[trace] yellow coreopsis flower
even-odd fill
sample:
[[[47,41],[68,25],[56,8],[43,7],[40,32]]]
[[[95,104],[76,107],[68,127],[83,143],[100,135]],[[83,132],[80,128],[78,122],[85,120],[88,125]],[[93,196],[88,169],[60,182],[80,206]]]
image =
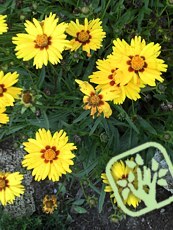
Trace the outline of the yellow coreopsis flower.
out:
[[[44,213],[48,214],[52,214],[57,207],[57,199],[55,195],[46,195],[43,199],[43,204],[42,209]]]
[[[114,93],[113,103],[118,104],[122,104],[124,101],[126,97],[127,97],[132,100],[136,100],[140,98],[139,91],[140,93],[140,87],[142,86],[138,77],[138,81],[136,83],[132,80],[126,84],[122,84],[123,78],[127,78],[124,74],[120,69],[116,68],[114,63],[109,57],[108,59],[102,60],[98,60],[97,63],[97,67],[98,71],[93,72],[93,73],[90,77],[89,75],[90,81],[91,82],[99,85],[95,88],[98,90],[110,90],[110,92]]]
[[[15,198],[15,197],[19,197],[20,195],[24,193],[24,187],[21,183],[22,179],[23,179],[23,175],[22,175],[18,172],[11,173],[7,172],[0,172],[0,201],[4,206],[8,203],[12,204],[14,202]]]
[[[0,15],[0,34],[5,33],[3,32],[7,32],[8,28],[6,21],[6,19],[7,15]]]
[[[76,19],[76,23],[72,21],[69,24],[66,30],[67,33],[73,37],[73,38],[71,41],[71,46],[72,44],[71,51],[75,51],[81,47],[82,47],[82,50],[87,52],[88,55],[90,55],[90,50],[94,50],[95,51],[101,47],[102,45],[102,41],[106,34],[103,30],[100,19],[95,19],[88,22],[88,19],[86,18],[85,17],[84,24],[80,24],[78,19]]]
[[[6,109],[5,107],[0,107],[0,127],[1,125],[1,124],[5,124],[9,122],[9,118],[7,114],[3,113],[7,110]]]
[[[66,38],[65,31],[68,25],[65,22],[58,24],[58,19],[55,14],[50,13],[49,17],[46,17],[44,21],[39,22],[37,19],[33,18],[33,23],[27,20],[25,24],[27,34],[21,33],[17,34],[17,36],[13,38],[13,43],[17,45],[15,49],[16,53],[18,59],[22,58],[24,62],[34,58],[34,62],[33,65],[36,65],[36,69],[40,68],[44,65],[47,66],[49,60],[53,64],[57,64],[62,58],[62,51],[67,47],[71,47],[69,42]]]
[[[135,170],[130,168],[121,161],[114,163],[111,170],[112,170],[112,175],[116,183],[119,179],[120,180],[127,178],[130,172],[134,172]],[[126,200],[125,201],[122,196],[122,199],[125,205],[127,205],[126,204],[130,206],[132,205],[135,209],[138,206],[141,201],[138,197],[137,197],[130,191]],[[111,193],[111,198],[114,198],[114,203],[116,203],[117,202],[112,189],[110,185],[107,177],[105,173],[102,173],[101,177],[106,185],[105,190],[103,191]],[[121,196],[122,189],[123,188],[117,185],[120,194]]]
[[[19,74],[17,74],[17,72],[12,73],[10,72],[5,75],[4,75],[3,71],[0,71],[0,103],[1,107],[12,106],[14,105],[14,99],[16,99],[18,98],[20,94],[22,89],[21,88],[13,87],[13,86],[17,81],[18,83],[18,78]]]
[[[131,44],[129,45],[126,41],[118,39],[113,42],[114,44],[113,51],[112,55],[110,55],[111,60],[113,61],[116,67],[124,72],[124,74],[125,78],[121,79],[121,83],[124,85],[128,83],[133,77],[136,82],[136,78],[140,78],[144,84],[147,84],[151,86],[155,86],[156,84],[156,80],[163,82],[164,79],[161,76],[162,72],[166,72],[167,68],[167,64],[164,64],[164,60],[158,58],[158,57],[160,53],[161,46],[159,44],[155,44],[152,42],[148,44],[147,45],[144,39],[142,40],[140,36],[135,36],[135,38],[131,40]]]
[[[35,178],[36,181],[44,180],[47,176],[51,181],[58,181],[62,174],[71,173],[69,166],[74,164],[72,160],[75,156],[71,151],[76,149],[73,143],[68,143],[68,137],[64,131],[60,130],[59,132],[55,132],[52,137],[50,130],[46,131],[45,129],[39,129],[36,133],[36,139],[31,138],[27,140],[29,141],[22,144],[26,147],[24,149],[29,153],[24,156],[24,160],[22,162],[23,167],[27,167],[28,170],[33,169],[32,174]]]
[[[81,92],[85,94],[84,99],[83,97],[84,109],[87,110],[91,110],[90,114],[94,119],[94,115],[97,114],[97,116],[101,115],[103,112],[104,117],[108,118],[111,116],[112,112],[112,111],[109,104],[106,102],[112,100],[114,95],[108,90],[98,91],[95,90],[93,86],[86,81],[76,80],[75,81],[79,84],[80,90]]]

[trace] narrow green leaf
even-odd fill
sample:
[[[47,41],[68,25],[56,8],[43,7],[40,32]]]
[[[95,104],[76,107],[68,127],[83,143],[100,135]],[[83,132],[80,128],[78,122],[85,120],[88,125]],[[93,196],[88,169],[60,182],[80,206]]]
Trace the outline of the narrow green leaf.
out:
[[[85,111],[77,118],[73,121],[73,124],[78,122],[82,120],[87,117],[90,112],[91,111],[87,110]]]
[[[90,60],[89,64],[88,65],[86,69],[85,67],[85,72],[83,78],[83,80],[88,80],[88,77],[92,72],[94,68],[96,59],[95,59],[94,55]]]
[[[128,123],[130,127],[136,131],[136,133],[140,134],[139,133],[139,131],[135,124],[133,123],[131,119],[126,112],[121,106],[115,105],[114,106],[116,109],[117,110],[122,114],[126,115],[125,116],[125,119]]]
[[[45,111],[42,112],[44,119],[44,127],[47,129],[51,128],[50,127],[49,123],[49,119]]]
[[[90,182],[89,185],[90,188],[98,194],[100,195],[100,191],[94,184]]]
[[[94,124],[94,125],[89,133],[89,136],[91,136],[94,132],[99,124],[101,123],[102,119],[102,117],[98,117]]]
[[[15,133],[20,130],[27,127],[27,124],[22,124],[24,125],[14,125],[11,127],[10,128],[8,131],[7,130],[5,134],[8,135],[14,133]]]
[[[37,85],[38,85],[38,89],[40,89],[41,88],[45,78],[45,66],[43,66],[40,73]]]
[[[144,119],[142,117],[138,116],[138,121],[141,127],[148,132],[154,135],[158,135],[157,134],[156,130],[152,127],[150,123]]]
[[[102,184],[102,187],[99,199],[98,204],[98,210],[100,214],[102,211],[105,198],[106,194],[104,190],[105,186],[106,185]]]
[[[89,174],[96,166],[98,163],[98,161],[95,161],[93,162],[87,167],[83,170],[81,170],[81,171],[77,173],[73,173],[73,175],[80,178],[84,177],[84,176]]]

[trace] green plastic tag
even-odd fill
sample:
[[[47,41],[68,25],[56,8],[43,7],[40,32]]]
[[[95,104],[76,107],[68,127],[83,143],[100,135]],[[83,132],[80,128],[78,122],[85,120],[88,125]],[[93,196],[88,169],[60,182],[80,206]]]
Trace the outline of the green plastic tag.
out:
[[[154,210],[165,206],[173,202],[173,196],[170,197],[160,202],[156,202],[156,184],[162,186],[166,186],[167,182],[164,177],[168,171],[169,171],[173,179],[173,166],[165,148],[161,144],[154,142],[148,142],[143,144],[112,158],[108,163],[106,167],[106,175],[111,186],[113,190],[118,206],[128,215],[134,217],[140,216]],[[120,180],[116,183],[112,175],[111,170],[113,164],[118,161],[128,157],[132,157],[133,155],[134,161],[126,160],[126,165],[131,168],[134,168],[137,164],[138,166],[136,171],[138,187],[136,189],[133,185],[134,176],[132,172],[128,176],[128,180]],[[150,167],[144,165],[144,161],[139,153],[143,150],[150,148],[150,147],[158,149],[162,154],[168,166],[168,169],[159,169],[159,163],[153,158],[152,158]],[[137,209],[133,211],[127,208],[123,202],[122,197],[126,199],[129,193],[130,190],[137,198],[144,202],[145,206],[143,209],[139,210]],[[117,185],[125,188],[120,196]],[[147,185],[147,192],[145,188],[145,187]]]

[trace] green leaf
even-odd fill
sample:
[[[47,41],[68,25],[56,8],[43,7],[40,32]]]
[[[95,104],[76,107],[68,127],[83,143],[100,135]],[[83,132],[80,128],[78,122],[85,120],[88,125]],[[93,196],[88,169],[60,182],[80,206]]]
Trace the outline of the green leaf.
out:
[[[145,163],[151,162],[152,158],[154,155],[156,151],[156,149],[151,147],[147,149],[146,149],[144,154],[143,157]]]
[[[153,157],[152,162],[152,171],[157,171],[159,167],[159,164]]]
[[[126,162],[125,160],[126,164],[129,168],[134,169],[136,167],[136,163],[135,162],[130,160],[126,160]]]
[[[119,180],[116,182],[119,186],[123,187],[126,187],[127,185],[127,180],[125,180],[121,179],[123,180]]]
[[[14,125],[11,127],[8,128],[10,129],[6,131],[6,135],[8,135],[14,133],[15,133],[20,130],[25,128],[29,125],[27,124],[24,124],[20,125]]]
[[[87,213],[87,210],[84,208],[80,206],[74,206],[73,208],[77,213],[82,214]]]
[[[167,174],[168,170],[169,169],[160,169],[158,173],[159,178],[163,177]]]
[[[46,113],[46,111],[42,111],[44,119],[44,127],[47,129],[49,129],[50,125],[49,124],[49,119]]]
[[[133,172],[129,172],[128,179],[129,182],[132,183],[134,181],[135,177]]]
[[[102,119],[102,117],[98,117],[94,124],[94,125],[89,133],[89,136],[91,136],[94,132],[99,124],[101,123]]]
[[[90,61],[87,67],[86,69],[85,67],[85,72],[83,78],[83,80],[88,80],[88,77],[92,72],[94,68],[96,59],[95,59],[94,55],[91,59],[90,57]]]
[[[158,135],[157,134],[156,130],[152,127],[150,123],[144,119],[142,117],[138,116],[138,121],[141,127],[148,132],[154,135]]]
[[[125,115],[125,119],[128,123],[130,127],[136,131],[136,133],[140,134],[139,133],[139,130],[138,129],[131,119],[126,112],[121,106],[115,105],[114,104],[115,109],[121,113],[121,114]]]
[[[74,124],[82,120],[87,117],[90,112],[88,109],[87,111],[85,111],[77,118],[73,121],[73,125]]]
[[[98,210],[100,214],[102,211],[105,198],[106,194],[104,190],[105,186],[106,185],[102,184],[102,187],[99,199],[98,204]]]
[[[124,25],[130,23],[130,21],[132,21],[134,19],[136,11],[135,9],[128,9],[117,21],[115,26],[120,27],[118,28],[122,28],[124,23]]]
[[[80,171],[76,173],[73,173],[74,176],[81,178],[85,176],[86,175],[87,175],[97,166],[98,162],[97,160],[95,161],[90,163],[90,165],[83,170]]]
[[[74,200],[73,205],[78,205],[76,206],[82,205],[85,201],[85,199],[80,199],[75,201]]]
[[[157,182],[158,185],[163,186],[167,186],[168,185],[166,180],[164,179],[159,179]]]
[[[45,78],[45,66],[43,66],[40,73],[37,85],[38,85],[38,89],[40,89],[41,88]]]
[[[122,196],[125,201],[128,197],[130,190],[129,188],[126,188],[122,190]]]
[[[142,158],[138,153],[135,158],[136,163],[139,165],[143,165],[144,164],[144,160]]]

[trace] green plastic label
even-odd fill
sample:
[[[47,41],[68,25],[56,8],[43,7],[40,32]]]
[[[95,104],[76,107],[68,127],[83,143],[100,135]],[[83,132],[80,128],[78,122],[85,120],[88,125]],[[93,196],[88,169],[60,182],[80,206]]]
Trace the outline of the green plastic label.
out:
[[[170,197],[160,202],[157,202],[156,197],[156,184],[163,186],[167,186],[167,182],[164,178],[168,171],[169,171],[173,179],[173,166],[165,148],[161,144],[154,142],[148,142],[143,144],[112,158],[108,163],[106,167],[106,174],[111,187],[113,191],[118,205],[123,211],[125,213],[130,216],[135,217],[140,216],[154,210],[165,206],[173,202],[173,196]],[[125,158],[129,157],[133,157],[134,161],[128,160],[125,161],[129,168],[137,168],[135,173],[136,175],[133,174],[133,171],[129,173],[128,178],[121,180],[116,182],[113,177],[111,171],[112,165],[116,162]],[[163,156],[168,166],[168,169],[164,169],[159,167],[159,162],[152,158],[150,167],[144,165],[144,161],[141,156],[140,152],[147,149],[153,147],[159,150]],[[128,196],[129,191],[131,192],[142,201],[145,203],[145,207],[140,210],[136,209],[133,211],[128,208],[124,203],[122,199]],[[133,183],[135,176],[137,177],[137,186],[135,187]],[[124,187],[123,192],[122,189],[120,195],[119,192],[118,186]]]

